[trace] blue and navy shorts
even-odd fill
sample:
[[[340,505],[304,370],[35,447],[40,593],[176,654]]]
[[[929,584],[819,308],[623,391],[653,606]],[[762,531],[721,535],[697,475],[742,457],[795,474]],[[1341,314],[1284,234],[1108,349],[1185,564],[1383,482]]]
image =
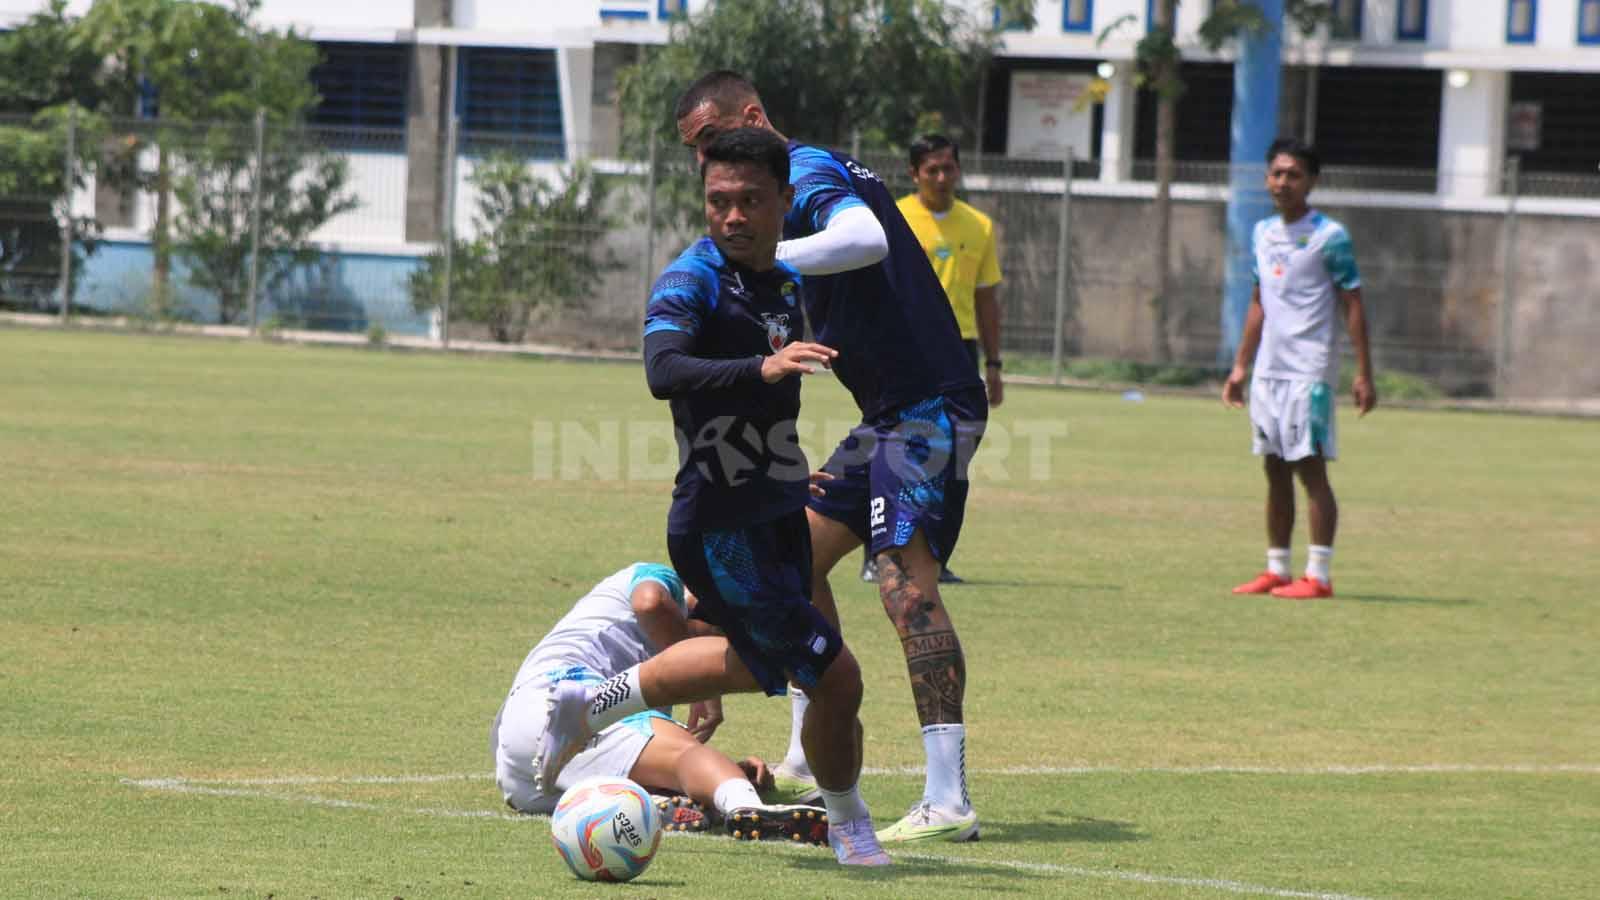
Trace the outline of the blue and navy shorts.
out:
[[[967,466],[983,434],[989,408],[983,389],[973,389],[909,404],[856,426],[837,448],[822,469],[835,478],[822,484],[825,496],[810,498],[811,509],[850,528],[875,555],[908,544],[915,532],[922,530],[936,559],[947,563],[960,535],[968,492]]]
[[[728,530],[711,530],[668,535],[668,550],[674,569],[698,599],[692,615],[720,628],[767,695],[783,695],[791,678],[801,688],[812,689],[842,648],[842,637],[811,603],[811,543],[805,511],[801,509],[759,524]]]

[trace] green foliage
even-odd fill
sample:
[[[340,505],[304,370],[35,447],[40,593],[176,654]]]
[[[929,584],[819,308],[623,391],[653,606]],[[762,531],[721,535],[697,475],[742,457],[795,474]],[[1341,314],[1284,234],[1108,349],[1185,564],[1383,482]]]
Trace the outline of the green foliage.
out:
[[[319,100],[309,76],[319,57],[315,45],[295,34],[258,27],[253,20],[260,0],[238,0],[231,6],[188,0],[99,0],[73,30],[70,45],[104,60],[95,81],[112,108],[130,109],[143,88],[153,89],[159,112],[154,126],[126,133],[101,170],[110,183],[173,197],[179,206],[170,222],[158,219],[153,239],[157,256],[157,314],[168,312],[162,276],[169,252],[187,262],[192,285],[217,295],[222,323],[239,321],[246,306],[253,197],[257,172],[252,122],[259,109],[266,115],[265,159],[260,166],[260,287],[270,291],[295,267],[314,263],[321,254],[308,242],[312,232],[333,217],[358,205],[346,188],[349,173],[345,161],[322,150],[296,127]],[[154,167],[147,164],[150,147],[157,149]]]
[[[94,76],[100,64],[98,57],[74,45],[63,0],[54,0],[46,10],[33,14],[13,31],[0,34],[0,115],[26,117],[0,124],[0,196],[7,199],[0,211],[0,307],[39,309],[55,304],[61,260],[60,199],[65,195],[65,164],[68,104],[75,99],[92,104],[99,98]],[[76,116],[78,172],[91,160],[96,136],[102,132],[100,118],[80,111]],[[69,261],[76,272],[86,256],[94,252],[98,226],[92,219],[80,218],[74,222],[78,238]]]
[[[174,223],[177,252],[188,264],[190,284],[216,294],[222,323],[242,322],[246,311],[256,165],[251,131],[214,125],[206,130],[200,141],[187,148],[173,180],[174,196],[185,213]],[[315,265],[322,253],[309,242],[312,232],[334,216],[358,207],[357,199],[347,191],[348,160],[316,148],[303,132],[270,127],[264,134],[261,180],[258,282],[261,295],[271,293],[297,268]]]
[[[678,95],[699,75],[719,67],[740,71],[762,91],[768,116],[778,128],[803,139],[836,146],[849,141],[854,131],[872,145],[903,144],[915,135],[919,117],[937,111],[957,138],[975,127],[973,113],[982,70],[994,48],[997,32],[959,6],[930,0],[753,0],[711,5],[698,15],[675,24],[669,44],[647,51],[642,61],[619,75],[625,145],[637,151],[647,146],[652,134],[669,147],[678,145],[672,112]],[[1014,2],[1008,15],[1031,14],[1031,3]]]
[[[1235,38],[1253,36],[1262,32],[1268,27],[1267,21],[1259,7],[1252,3],[1235,0],[1217,0],[1210,14],[1200,26],[1199,35],[1202,42],[1212,52],[1219,50],[1222,45]]]
[[[1374,373],[1374,382],[1381,402],[1390,401],[1425,402],[1439,400],[1445,396],[1445,392],[1432,382],[1421,376],[1399,371],[1381,370]],[[1341,372],[1340,395],[1350,394],[1355,373],[1353,367],[1345,366]]]
[[[1137,43],[1134,52],[1136,83],[1157,92],[1163,99],[1178,100],[1186,90],[1180,72],[1182,53],[1170,29],[1149,28]],[[1197,31],[1202,43],[1213,53],[1230,41],[1259,34],[1269,26],[1259,6],[1247,0],[1218,0]],[[1285,0],[1285,18],[1303,34],[1309,35],[1324,24],[1332,24],[1337,30],[1337,23],[1327,0]],[[1126,26],[1143,26],[1143,18],[1128,13],[1114,20],[1102,29],[1097,39],[1097,45],[1102,45]],[[1173,3],[1175,16],[1177,0],[1155,0]]]
[[[715,69],[737,70],[756,84],[773,125],[796,138],[841,147],[857,138],[868,147],[900,147],[933,124],[959,141],[977,133],[977,94],[1000,34],[987,18],[980,19],[963,6],[931,0],[750,0],[709,5],[703,12],[674,24],[668,45],[646,49],[640,62],[618,74],[624,153],[641,159],[655,140],[667,162],[657,169],[659,218],[683,238],[703,227],[698,173],[683,163],[673,113],[678,97],[698,76]],[[1002,0],[1001,21],[1032,27],[1034,0]]]
[[[533,312],[557,308],[589,294],[603,274],[620,264],[598,239],[619,220],[609,204],[609,184],[582,161],[563,171],[558,183],[534,174],[522,158],[501,152],[481,160],[469,180],[478,193],[473,239],[453,239],[450,275],[450,318],[486,324],[495,340],[513,343],[523,341]],[[435,251],[409,278],[413,309],[428,312],[443,305],[445,274],[443,251]]]
[[[91,49],[108,62],[101,77],[119,109],[131,109],[144,83],[156,91],[160,119],[165,122],[250,121],[258,107],[268,109],[269,116],[293,118],[312,107],[318,98],[308,76],[318,57],[315,46],[290,32],[281,33],[257,27],[253,20],[260,0],[238,0],[230,7],[191,0],[98,0],[86,15],[73,37],[78,44]]]

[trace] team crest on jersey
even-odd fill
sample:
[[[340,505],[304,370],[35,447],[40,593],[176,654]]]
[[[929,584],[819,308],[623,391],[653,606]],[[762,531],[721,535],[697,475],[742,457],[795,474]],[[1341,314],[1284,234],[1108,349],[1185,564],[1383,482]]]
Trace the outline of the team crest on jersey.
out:
[[[766,333],[769,347],[772,352],[777,352],[786,344],[790,333],[789,321],[790,316],[786,314],[763,313],[760,318],[766,329]]]
[[[934,248],[934,255],[942,261],[949,259],[952,254],[952,252],[948,244],[941,243]]]
[[[795,296],[797,288],[795,282],[791,281],[784,281],[780,287],[780,293],[789,307],[793,308],[796,302]]]

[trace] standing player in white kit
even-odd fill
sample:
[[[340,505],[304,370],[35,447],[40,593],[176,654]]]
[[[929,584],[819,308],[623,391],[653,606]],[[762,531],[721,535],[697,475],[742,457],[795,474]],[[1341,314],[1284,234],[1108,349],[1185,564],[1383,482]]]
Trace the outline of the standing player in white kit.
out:
[[[1288,599],[1332,598],[1331,564],[1338,512],[1325,464],[1337,457],[1333,396],[1339,382],[1338,322],[1342,317],[1354,349],[1358,368],[1353,383],[1354,402],[1361,416],[1377,405],[1361,287],[1351,239],[1343,225],[1308,206],[1307,199],[1321,169],[1316,150],[1296,139],[1279,139],[1267,152],[1267,187],[1279,214],[1256,224],[1252,237],[1252,266],[1257,282],[1233,368],[1223,388],[1223,402],[1236,408],[1244,405],[1244,382],[1251,381],[1249,407],[1255,455],[1263,457],[1269,489],[1266,511],[1268,545],[1266,571],[1233,589],[1235,594],[1265,594]],[[1290,579],[1290,542],[1294,524],[1296,475],[1306,489],[1311,540],[1304,577]]]

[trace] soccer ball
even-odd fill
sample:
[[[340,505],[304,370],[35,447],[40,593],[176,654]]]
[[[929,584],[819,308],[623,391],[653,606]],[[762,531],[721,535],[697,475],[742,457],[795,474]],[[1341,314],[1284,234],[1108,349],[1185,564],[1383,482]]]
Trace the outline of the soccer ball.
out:
[[[552,815],[551,826],[553,843],[567,865],[579,879],[589,881],[626,882],[643,873],[654,857],[662,837],[661,819],[647,791],[629,779],[595,775],[575,784],[562,795]]]

